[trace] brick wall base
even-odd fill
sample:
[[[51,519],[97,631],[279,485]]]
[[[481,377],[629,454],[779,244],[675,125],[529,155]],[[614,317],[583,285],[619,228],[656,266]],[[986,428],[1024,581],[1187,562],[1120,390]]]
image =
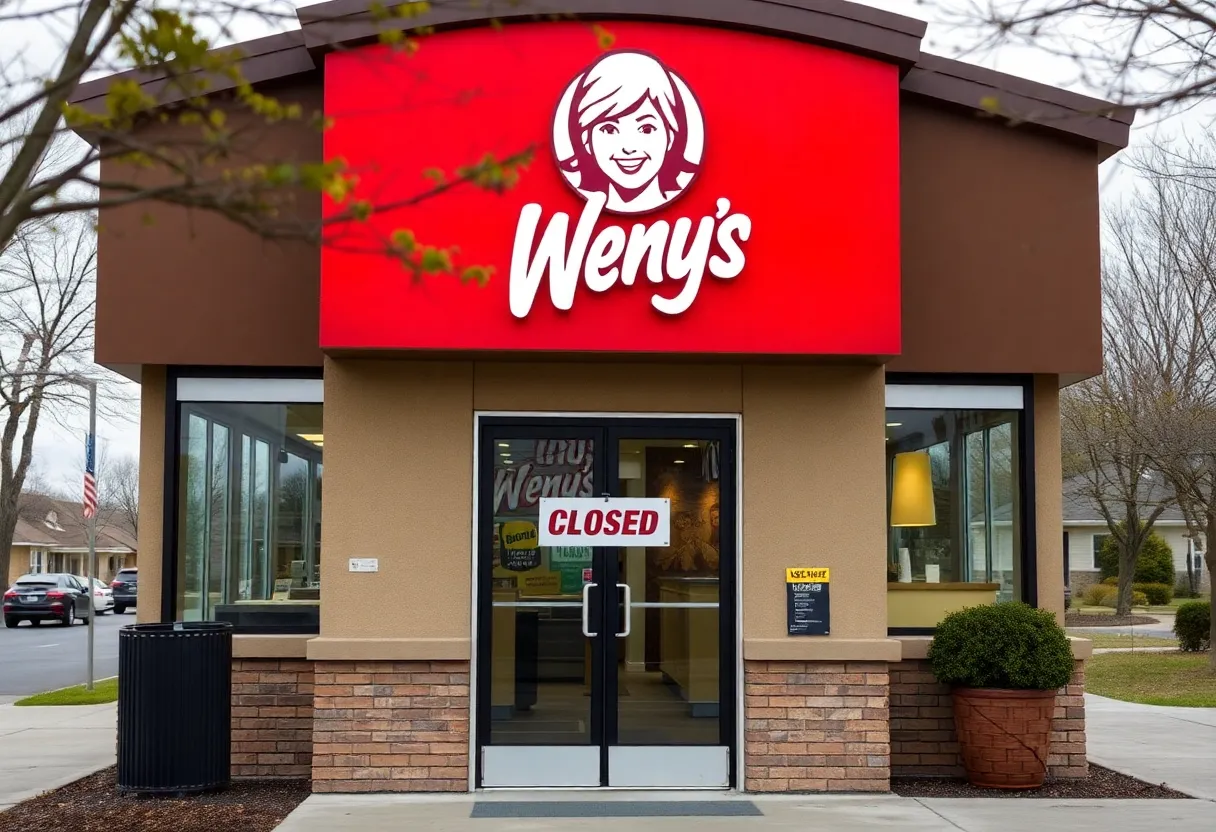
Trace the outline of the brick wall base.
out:
[[[465,661],[423,661],[415,662],[316,662],[312,770],[314,792],[462,792],[468,790],[470,719],[470,666]]]
[[[755,792],[890,791],[889,688],[888,664],[880,662],[854,663],[747,661],[745,665],[745,730],[746,790]]]
[[[232,774],[234,778],[308,779],[311,771],[313,747],[313,666],[311,662],[298,660],[234,659],[232,671]]]
[[[964,776],[954,725],[952,697],[948,688],[935,680],[926,661],[906,661],[890,665],[891,687],[890,729],[891,737],[891,772],[893,776]],[[1083,778],[1088,776],[1084,706],[1084,663],[1077,661],[1069,684],[1057,694],[1047,775],[1054,778]]]

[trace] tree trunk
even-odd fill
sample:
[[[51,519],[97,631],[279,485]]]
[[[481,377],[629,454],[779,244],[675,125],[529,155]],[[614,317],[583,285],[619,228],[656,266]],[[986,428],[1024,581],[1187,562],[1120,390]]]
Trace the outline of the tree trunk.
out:
[[[1116,615],[1125,616],[1131,614],[1132,590],[1139,547],[1135,543],[1129,534],[1126,544],[1120,547],[1119,556],[1118,588],[1116,607]]]
[[[1216,580],[1212,569],[1216,569],[1216,552],[1213,545],[1216,541],[1216,507],[1210,507],[1206,517],[1204,557],[1207,566],[1210,590],[1209,595],[1209,603],[1216,607]],[[1210,616],[1209,643],[1209,665],[1212,670],[1216,672],[1216,613]]]
[[[15,528],[18,518],[18,506],[15,494],[11,495],[6,493],[0,501],[0,542],[5,541],[11,542],[15,533]],[[0,580],[3,584],[3,591],[10,587],[8,582],[11,559],[11,545],[0,545]]]

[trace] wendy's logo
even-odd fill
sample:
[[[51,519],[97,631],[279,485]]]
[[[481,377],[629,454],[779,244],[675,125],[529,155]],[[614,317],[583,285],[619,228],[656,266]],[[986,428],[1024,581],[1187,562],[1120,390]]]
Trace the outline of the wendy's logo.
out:
[[[553,119],[552,147],[564,180],[584,198],[596,192],[606,195],[605,212],[636,215],[663,207],[680,196],[696,177],[705,151],[705,127],[700,106],[686,82],[654,56],[638,51],[620,50],[607,53],[572,80],[559,99]]]
[[[647,223],[640,218],[628,227],[600,223],[604,213],[635,216],[667,207],[687,190],[702,168],[705,151],[705,124],[701,106],[684,80],[654,56],[640,51],[618,50],[605,54],[571,81],[559,97],[552,124],[552,146],[560,175],[585,202],[576,221],[564,210],[556,210],[542,227],[543,205],[533,202],[523,206],[516,229],[509,278],[509,299],[511,315],[522,320],[528,316],[547,274],[550,301],[557,310],[570,311],[581,283],[590,293],[605,293],[616,286],[631,287],[640,279],[652,289],[651,306],[664,315],[677,316],[692,308],[707,274],[720,281],[730,281],[743,272],[752,225],[750,216],[733,210],[726,196],[698,195],[702,217],[665,217]],[[740,168],[741,177],[755,172]]]

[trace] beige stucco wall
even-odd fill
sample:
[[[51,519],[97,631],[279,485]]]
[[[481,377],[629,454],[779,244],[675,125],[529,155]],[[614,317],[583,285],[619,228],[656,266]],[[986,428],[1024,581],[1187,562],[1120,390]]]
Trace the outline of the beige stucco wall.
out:
[[[411,658],[438,651],[454,658],[467,657],[470,631],[472,448],[472,364],[467,362],[418,362],[326,359],[325,370],[325,487],[323,492],[321,641],[309,648],[311,658],[330,658],[366,648],[346,640],[387,639],[377,651],[384,658]],[[379,559],[377,573],[351,573],[347,562],[353,557]]]
[[[160,622],[162,585],[165,438],[166,376],[164,367],[144,366],[141,378],[141,408],[138,547],[140,576],[137,621],[143,623]]]
[[[1039,375],[1034,379],[1034,455],[1038,605],[1055,613],[1059,621],[1063,625],[1064,608],[1062,482],[1062,469],[1059,403],[1059,377],[1054,375]]]
[[[430,363],[330,358],[325,371],[326,425],[322,634],[308,649],[312,657],[466,657],[469,651],[471,570],[473,411],[744,413],[744,633],[755,656],[823,650],[824,640],[789,639],[785,635],[784,569],[788,566],[829,566],[835,598],[849,598],[833,610],[832,650],[865,657],[885,648],[884,498],[882,440],[884,393],[882,368],[709,365]],[[349,573],[349,557],[378,557],[378,573]]]
[[[736,365],[584,364],[580,363],[520,364],[481,362],[475,366],[474,407],[481,411],[527,411],[653,413],[739,413],[742,406],[741,366]]]
[[[884,440],[885,376],[882,367],[746,366],[743,371],[743,633],[745,658],[825,658],[824,650],[842,646],[830,642],[854,642],[844,657],[875,658],[898,654],[898,643],[886,641],[886,606]],[[786,636],[785,568],[790,567],[828,567],[831,571],[831,636],[827,639]]]
[[[326,474],[323,533],[321,637],[310,642],[307,655],[314,658],[466,658],[470,656],[473,416],[475,411],[522,411],[568,413],[742,413],[743,638],[745,658],[899,659],[899,644],[886,636],[884,432],[885,376],[882,367],[852,366],[439,362],[330,358],[325,366]],[[1040,599],[1045,606],[1062,612],[1058,393],[1054,376],[1037,380],[1035,437]],[[786,637],[784,570],[792,565],[832,569],[832,636],[824,639]],[[378,573],[350,573],[347,564],[350,557],[378,557]]]

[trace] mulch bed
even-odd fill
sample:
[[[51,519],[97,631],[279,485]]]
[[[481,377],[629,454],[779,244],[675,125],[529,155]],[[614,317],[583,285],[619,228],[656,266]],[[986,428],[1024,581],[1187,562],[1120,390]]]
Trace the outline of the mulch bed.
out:
[[[270,832],[311,793],[308,781],[238,781],[225,791],[184,798],[123,796],[116,789],[116,769],[111,767],[0,812],[0,832],[42,832],[53,829],[69,832],[199,832]]]
[[[1065,627],[1105,627],[1126,626],[1159,623],[1158,619],[1142,615],[1129,615],[1125,616],[1074,614],[1066,614],[1065,621]]]
[[[1014,798],[1033,799],[1037,798],[1060,799],[1194,799],[1187,795],[1164,786],[1151,784],[1090,763],[1090,777],[1083,780],[1062,780],[1050,781],[1038,789],[1026,790],[999,790],[974,787],[965,781],[947,778],[892,778],[892,792],[902,797],[935,798]]]

